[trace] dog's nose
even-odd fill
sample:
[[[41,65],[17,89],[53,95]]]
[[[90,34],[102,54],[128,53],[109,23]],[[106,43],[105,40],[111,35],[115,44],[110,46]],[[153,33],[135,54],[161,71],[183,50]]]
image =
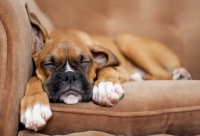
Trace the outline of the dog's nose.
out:
[[[74,72],[68,71],[70,72],[60,73],[59,76],[61,80],[71,84],[75,83],[79,78],[79,75],[75,72]]]

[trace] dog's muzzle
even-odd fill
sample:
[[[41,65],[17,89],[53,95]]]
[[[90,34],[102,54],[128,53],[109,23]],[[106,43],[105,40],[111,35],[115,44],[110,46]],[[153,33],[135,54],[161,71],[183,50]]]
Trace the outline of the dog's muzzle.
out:
[[[79,91],[75,90],[74,91],[72,86],[75,86],[79,79],[80,79],[80,75],[75,72],[68,71],[68,72],[58,74],[58,76],[63,83],[68,85],[69,86],[71,87],[67,89],[69,90],[64,90],[59,99],[59,101],[61,101],[67,104],[74,104],[80,102],[78,101],[82,101],[82,97]]]
[[[67,104],[74,104],[80,102],[87,102],[91,101],[92,95],[92,90],[93,84],[88,82],[88,81],[84,75],[77,71],[69,71],[65,72],[61,72],[54,75],[51,81],[52,82],[49,82],[43,83],[43,86],[49,97],[49,100],[52,102],[63,102]]]

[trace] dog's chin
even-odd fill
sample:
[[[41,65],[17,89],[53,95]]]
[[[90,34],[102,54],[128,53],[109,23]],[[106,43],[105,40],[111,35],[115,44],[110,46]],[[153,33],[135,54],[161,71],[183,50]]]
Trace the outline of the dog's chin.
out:
[[[75,104],[81,101],[82,101],[82,96],[78,93],[74,91],[68,91],[64,93],[60,96],[59,100],[67,104]]]

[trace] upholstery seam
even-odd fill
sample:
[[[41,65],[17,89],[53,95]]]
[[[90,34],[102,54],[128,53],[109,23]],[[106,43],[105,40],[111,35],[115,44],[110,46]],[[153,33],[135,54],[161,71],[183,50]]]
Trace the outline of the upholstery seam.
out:
[[[2,92],[3,90],[2,96],[1,103],[3,106],[3,102],[6,90],[5,91],[6,86],[7,72],[6,70],[5,75],[4,82],[4,86]],[[6,44],[7,45],[8,45],[8,41],[6,29],[5,29],[4,24],[1,19],[0,22],[2,25],[3,29],[5,33],[6,42],[5,40]],[[6,48],[6,58],[7,56],[6,61],[6,67],[5,67],[7,70],[8,66],[8,48]],[[0,112],[0,118],[3,118],[1,116],[2,112]]]
[[[167,109],[158,110],[152,111],[133,112],[118,112],[120,111],[114,112],[114,111],[111,113],[106,112],[108,111],[99,111],[91,113],[92,110],[77,111],[77,109],[67,108],[69,109],[65,108],[64,108],[65,110],[55,107],[52,107],[52,111],[55,112],[73,113],[76,114],[86,114],[91,115],[102,116],[119,117],[123,118],[128,117],[138,117],[157,116],[165,114],[172,114],[188,112],[200,111],[200,106],[191,106],[193,107],[176,108],[171,108],[171,110]],[[176,109],[176,111],[172,111],[174,110]]]

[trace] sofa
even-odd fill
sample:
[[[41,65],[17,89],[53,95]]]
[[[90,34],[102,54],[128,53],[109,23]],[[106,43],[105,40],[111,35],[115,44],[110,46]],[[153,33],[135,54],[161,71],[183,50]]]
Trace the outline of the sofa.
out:
[[[200,15],[200,1],[196,0],[191,1],[185,0],[165,0],[167,1],[155,0],[148,1],[142,0],[128,0],[124,1],[120,0],[101,0],[97,1],[89,0],[80,1],[76,0],[16,0],[2,0],[0,3],[0,56],[1,60],[0,73],[0,136],[43,136],[56,135],[79,136],[91,136],[96,135],[100,136],[123,135],[132,136],[157,135],[161,136],[168,135],[178,135],[188,136],[200,134],[200,64],[198,59],[200,59]],[[32,12],[34,12],[45,27],[53,29],[64,29],[75,28],[93,34],[105,35],[113,38],[117,35],[124,32],[130,33],[135,35],[154,39],[165,44],[175,52],[180,58],[184,67],[192,74],[193,80],[187,81],[170,81],[172,80],[159,81],[127,82],[122,85],[125,91],[125,97],[116,105],[112,107],[105,107],[94,104],[92,101],[87,103],[80,103],[73,105],[68,105],[60,103],[51,103],[51,108],[53,115],[42,130],[35,132],[26,130],[19,120],[20,102],[24,94],[27,82],[34,73],[34,65],[31,56],[31,47],[33,43],[32,30],[25,7],[27,2]]]

